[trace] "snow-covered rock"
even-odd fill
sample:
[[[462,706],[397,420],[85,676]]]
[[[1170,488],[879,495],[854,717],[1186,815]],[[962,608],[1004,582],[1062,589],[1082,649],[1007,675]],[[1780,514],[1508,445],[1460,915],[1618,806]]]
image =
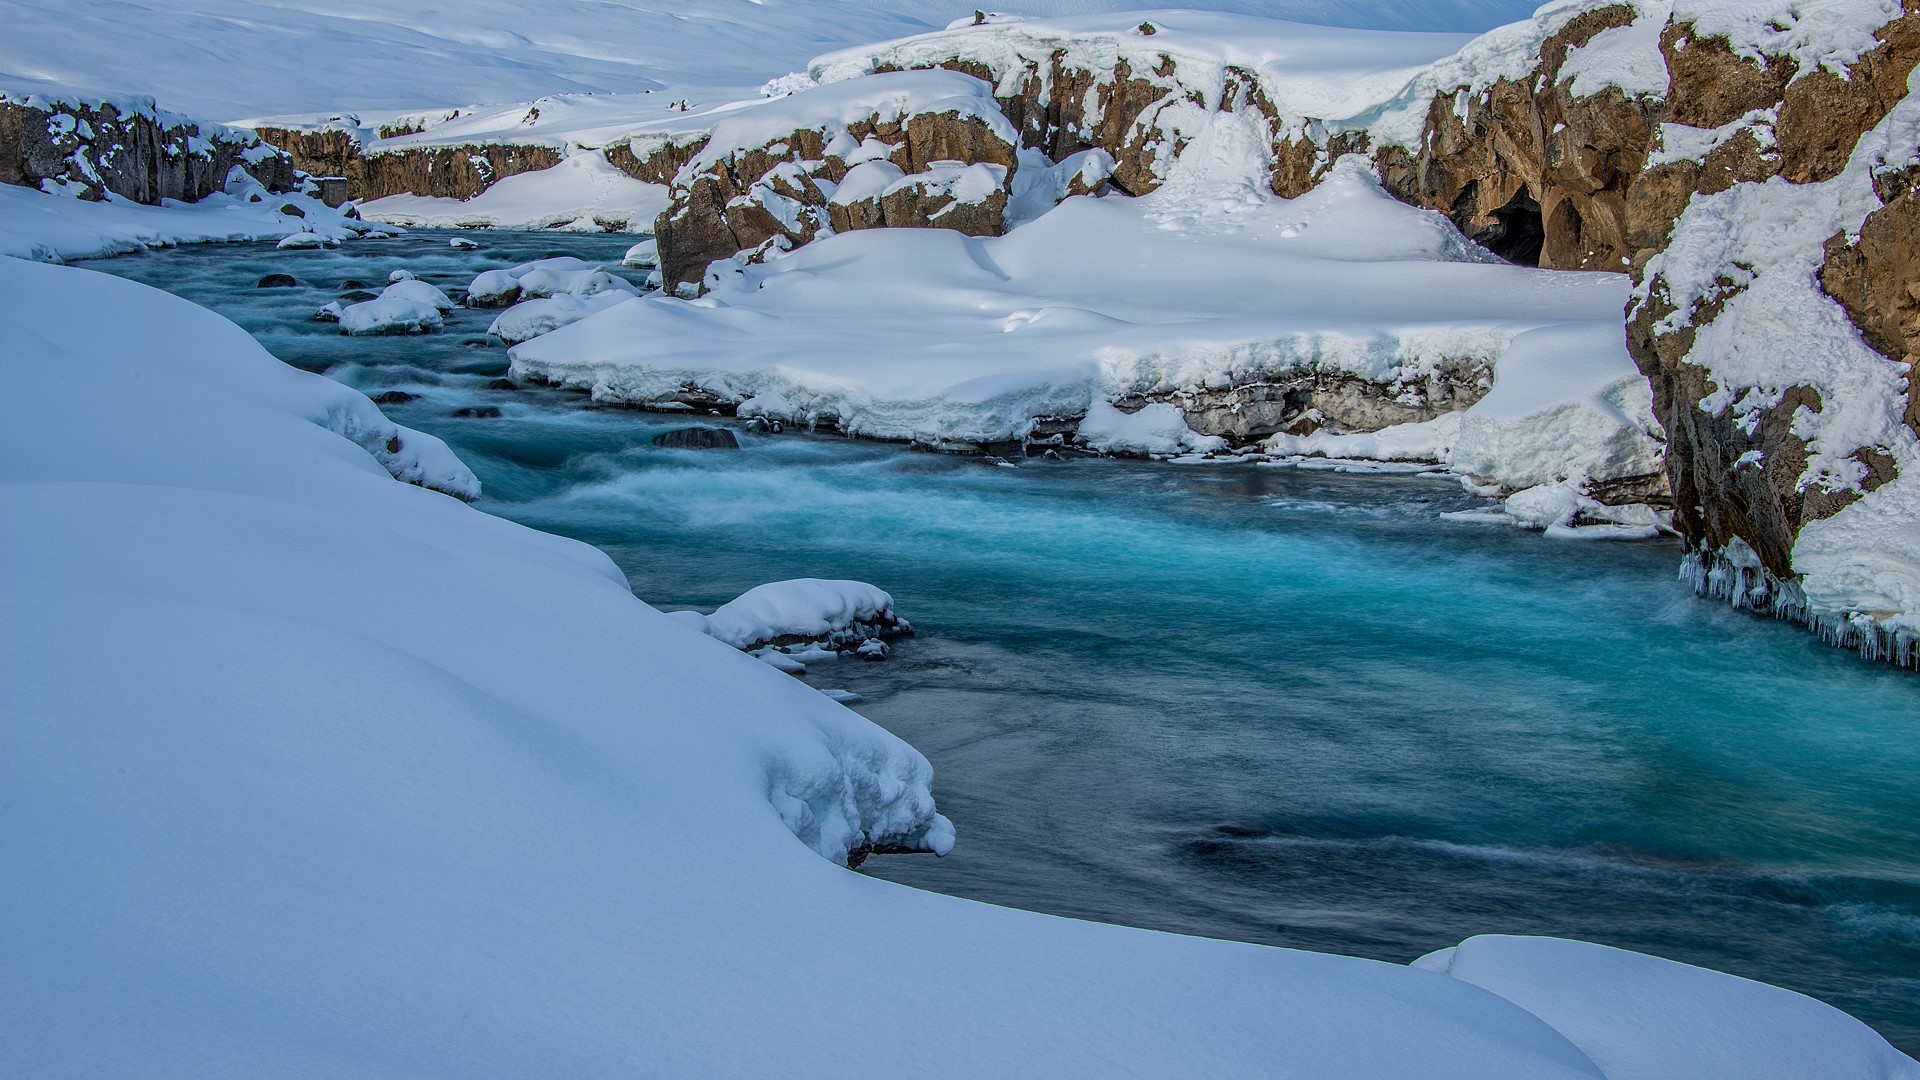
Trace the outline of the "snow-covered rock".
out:
[[[891,595],[865,582],[807,578],[759,585],[696,621],[692,612],[676,613],[698,627],[703,632],[738,649],[752,650],[771,645],[815,645],[824,649],[850,651],[867,642],[912,634],[911,625],[895,613]]]
[[[434,303],[400,296],[391,296],[384,294],[376,299],[346,306],[338,315],[341,332],[350,335],[376,335],[438,332],[444,325],[442,309]]]

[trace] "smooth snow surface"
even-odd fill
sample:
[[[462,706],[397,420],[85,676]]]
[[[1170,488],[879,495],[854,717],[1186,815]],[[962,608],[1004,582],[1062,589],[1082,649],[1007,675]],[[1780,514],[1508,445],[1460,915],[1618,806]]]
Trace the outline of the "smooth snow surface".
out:
[[[154,94],[167,106],[218,119],[326,109],[401,110],[535,99],[552,93],[656,93],[659,109],[696,88],[733,87],[737,97],[829,50],[936,29],[972,10],[943,0],[904,0],[879,6],[859,0],[702,0],[694,4],[567,0],[537,6],[488,0],[460,3],[396,4],[367,0],[291,0],[265,12],[246,0],[132,0],[78,0],[53,6],[9,0],[3,7],[9,32],[0,43],[0,83],[27,89],[84,87]],[[1477,31],[1528,15],[1529,0],[1197,0],[1172,7],[1201,7],[1310,22],[1398,29]],[[1023,7],[1032,16],[1126,11],[1141,6],[1128,0],[1035,0]]]

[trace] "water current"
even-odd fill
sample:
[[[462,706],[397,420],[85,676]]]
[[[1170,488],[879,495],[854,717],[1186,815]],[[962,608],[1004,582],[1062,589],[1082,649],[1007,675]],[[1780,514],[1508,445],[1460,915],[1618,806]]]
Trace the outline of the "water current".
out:
[[[961,837],[952,856],[873,858],[863,871],[914,886],[1065,915],[1403,962],[1476,933],[1557,934],[1643,950],[1791,987],[1859,1015],[1909,1052],[1920,1052],[1920,677],[1873,666],[1795,629],[1697,599],[1676,577],[1678,544],[1554,542],[1510,526],[1443,520],[1442,512],[1485,505],[1448,479],[1236,464],[1197,466],[1088,459],[997,464],[801,433],[742,435],[740,451],[658,450],[648,440],[686,418],[591,407],[580,394],[488,386],[506,372],[506,350],[484,334],[493,312],[458,310],[440,335],[350,339],[310,315],[353,280],[379,286],[393,268],[457,290],[480,271],[558,252],[616,264],[631,237],[479,233],[480,251],[454,251],[443,234],[418,233],[321,252],[280,252],[261,244],[190,247],[93,263],[97,269],[154,284],[226,314],[286,361],[374,393],[401,389],[417,399],[386,408],[396,421],[445,437],[484,481],[483,510],[601,546],[624,568],[637,595],[659,607],[712,607],[763,581],[805,576],[858,578],[884,587],[919,631],[886,661],[814,664],[808,682],[860,695],[853,707],[918,746],[937,766],[936,795]],[[296,288],[255,288],[267,273],[293,274]],[[454,417],[456,409],[491,405],[499,418]]]

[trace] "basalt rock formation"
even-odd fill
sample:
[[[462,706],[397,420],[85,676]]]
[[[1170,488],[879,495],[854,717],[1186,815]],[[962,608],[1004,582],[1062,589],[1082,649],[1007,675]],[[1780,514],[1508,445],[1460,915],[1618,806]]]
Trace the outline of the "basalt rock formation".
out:
[[[0,97],[0,182],[35,187],[52,183],[83,199],[99,200],[109,194],[153,205],[164,199],[195,201],[220,190],[236,165],[273,192],[290,191],[295,185],[294,162],[246,131],[199,123],[155,110],[151,101],[119,103]]]

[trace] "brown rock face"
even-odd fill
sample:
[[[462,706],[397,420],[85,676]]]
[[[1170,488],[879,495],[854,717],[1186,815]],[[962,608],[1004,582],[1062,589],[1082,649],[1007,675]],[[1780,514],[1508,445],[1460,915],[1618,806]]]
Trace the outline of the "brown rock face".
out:
[[[366,200],[402,193],[463,199],[477,195],[493,183],[508,176],[555,167],[563,157],[561,151],[548,146],[501,144],[442,146],[364,153],[349,132],[335,130],[301,131],[269,127],[257,129],[262,139],[288,153],[299,170],[318,176],[344,176],[348,181],[350,198]]]
[[[1624,270],[1633,264],[1627,193],[1644,169],[1665,104],[1654,98],[1630,98],[1615,87],[1591,96],[1578,97],[1558,75],[1568,53],[1607,29],[1631,24],[1634,10],[1618,4],[1579,15],[1543,44],[1539,68],[1521,83],[1503,79],[1478,95],[1466,96],[1464,117],[1458,112],[1456,95],[1441,95],[1432,103],[1418,152],[1387,149],[1377,156],[1386,188],[1406,201],[1447,213],[1466,235],[1515,262],[1557,269]]]
[[[149,114],[122,114],[115,105],[54,104],[45,109],[0,100],[0,182],[36,187],[47,180],[78,186],[82,197],[97,200],[109,193],[151,205],[165,199],[196,201],[220,189],[233,166],[239,165],[271,191],[282,192],[294,188],[294,163],[284,155],[248,152],[266,149],[257,141],[218,131],[204,136],[199,125],[189,122],[165,125]]]
[[[901,123],[876,117],[849,126],[846,133],[858,142],[873,138],[891,149],[887,160],[920,183],[907,185],[885,197],[832,205],[816,180],[838,184],[850,170],[843,158],[827,153],[827,139],[820,130],[800,130],[763,147],[738,151],[689,176],[689,163],[673,181],[673,201],[655,225],[662,273],[668,287],[697,286],[711,262],[738,257],[753,263],[775,249],[788,250],[811,241],[825,229],[840,231],[877,227],[934,227],[954,229],[970,235],[997,235],[1004,231],[1004,214],[1017,152],[980,119],[950,112],[919,114]],[[998,190],[981,202],[961,203],[935,183],[931,170],[936,163],[991,164],[1006,170]]]
[[[1743,130],[1699,162],[1680,162],[1648,169],[1633,183],[1629,223],[1637,267],[1666,245],[1674,223],[1695,193],[1715,193],[1777,175],[1795,183],[1823,182],[1839,175],[1858,140],[1905,94],[1905,82],[1920,54],[1920,19],[1910,12],[1882,29],[1880,48],[1862,57],[1847,79],[1819,71],[1794,79],[1794,62],[1776,59],[1764,65],[1734,55],[1723,40],[1692,37],[1690,26],[1669,27],[1661,40],[1672,77],[1668,122],[1719,128],[1764,108],[1776,111],[1777,123]],[[1716,390],[1706,371],[1687,362],[1698,328],[1711,324],[1737,286],[1728,280],[1717,300],[1692,313],[1687,330],[1661,335],[1654,326],[1672,310],[1663,300],[1664,282],[1649,281],[1650,301],[1633,313],[1627,328],[1630,351],[1653,385],[1655,412],[1668,433],[1668,473],[1676,495],[1676,527],[1694,545],[1716,552],[1738,538],[1754,549],[1766,571],[1783,581],[1795,578],[1791,552],[1803,524],[1834,515],[1860,495],[1798,485],[1808,462],[1807,445],[1792,430],[1793,415],[1802,407],[1818,413],[1824,405],[1814,387],[1791,386],[1744,417],[1703,411],[1699,404]],[[1919,168],[1881,178],[1876,186],[1886,206],[1870,215],[1856,243],[1838,235],[1828,242],[1820,283],[1848,312],[1870,346],[1911,368],[1920,324],[1919,205],[1913,194]],[[1873,448],[1862,448],[1855,456],[1865,468],[1864,489],[1870,491],[1894,477],[1893,459]],[[1920,405],[1910,377],[1906,421],[1920,433]]]
[[[1843,233],[1828,240],[1820,278],[1823,289],[1843,306],[1870,348],[1908,367],[1908,399],[1903,419],[1920,436],[1920,164],[1903,171],[1876,177],[1876,190],[1885,205],[1868,216],[1856,242],[1849,243]]]

